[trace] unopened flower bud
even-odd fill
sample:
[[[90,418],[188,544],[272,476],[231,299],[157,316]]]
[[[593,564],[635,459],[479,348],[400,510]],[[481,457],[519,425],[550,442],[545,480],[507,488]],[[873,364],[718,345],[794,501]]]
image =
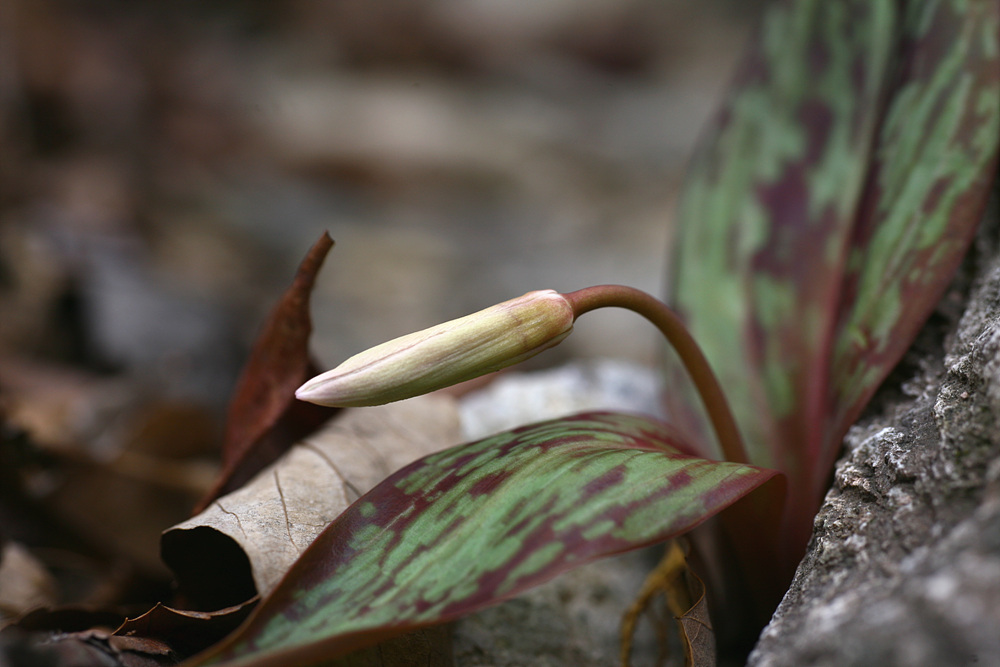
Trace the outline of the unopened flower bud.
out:
[[[336,368],[310,380],[296,391],[297,398],[322,405],[346,407],[379,405],[427,393],[513,365],[561,342],[571,331],[574,319],[573,308],[563,296],[554,290],[534,291],[467,316],[389,341],[351,357]]]

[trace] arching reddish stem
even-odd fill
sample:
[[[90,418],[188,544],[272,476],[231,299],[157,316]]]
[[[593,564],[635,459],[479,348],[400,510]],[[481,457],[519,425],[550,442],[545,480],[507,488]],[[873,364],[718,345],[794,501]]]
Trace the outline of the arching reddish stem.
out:
[[[726,460],[738,463],[749,463],[735,420],[717,379],[700,348],[677,315],[658,299],[638,289],[620,285],[599,285],[586,288],[563,295],[572,306],[575,317],[598,308],[609,307],[619,307],[634,311],[654,324],[663,334],[677,352],[701,397]]]

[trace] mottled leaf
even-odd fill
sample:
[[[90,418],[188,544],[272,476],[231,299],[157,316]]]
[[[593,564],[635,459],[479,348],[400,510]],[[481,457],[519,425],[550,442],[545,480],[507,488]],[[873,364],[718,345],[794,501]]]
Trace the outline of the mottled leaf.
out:
[[[611,413],[590,413],[533,425],[433,454],[396,473],[351,506],[303,553],[290,572],[237,634],[192,664],[223,662],[228,665],[295,665],[332,657],[418,627],[440,623],[507,598],[556,574],[594,559],[660,541],[692,528],[777,474],[745,465],[696,458],[668,425],[649,418]]]
[[[788,474],[791,519],[784,524],[789,573],[807,541],[813,515],[829,477],[829,469],[843,433],[907,347],[948,282],[978,220],[997,150],[998,51],[995,1],[797,0],[777,3],[766,13],[758,36],[721,115],[693,164],[682,200],[671,295],[727,391],[753,463],[781,469]],[[684,431],[700,442],[713,442],[691,396],[670,406]]]
[[[888,69],[895,2],[888,0],[802,0],[777,3],[768,11],[723,110],[691,166],[682,201],[671,288],[673,302],[685,318],[726,390],[752,460],[759,465],[779,466],[794,475],[799,467],[799,450],[811,434],[806,409],[824,387],[823,353],[834,317],[845,252],[850,238],[855,205],[862,187]],[[705,433],[705,428],[689,423],[685,428]]]
[[[317,371],[310,362],[308,343],[312,329],[309,302],[316,276],[334,242],[325,232],[305,257],[292,284],[267,319],[256,341],[238,382],[229,406],[222,455],[222,469],[213,487],[195,509],[195,513],[202,511],[211,501],[240,486],[333,414],[331,409],[299,402],[294,399],[295,390]]]
[[[840,446],[841,438],[903,353],[944,292],[973,235],[994,183],[1000,134],[1000,4],[994,0],[979,0],[970,2],[909,2],[902,20],[899,63],[893,93],[885,113],[863,197],[858,212],[832,361],[831,391],[828,401],[827,440],[819,457],[827,469]]]

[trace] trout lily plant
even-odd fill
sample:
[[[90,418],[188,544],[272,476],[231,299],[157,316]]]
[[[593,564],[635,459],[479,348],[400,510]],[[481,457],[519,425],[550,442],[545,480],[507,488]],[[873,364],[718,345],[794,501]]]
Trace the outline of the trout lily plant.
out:
[[[511,596],[589,560],[668,540],[719,516],[692,533],[692,557],[707,583],[718,627],[727,636],[755,636],[782,595],[803,552],[843,437],[935,307],[974,234],[995,175],[1000,117],[1000,5],[994,0],[785,0],[770,7],[719,116],[691,166],[680,209],[667,304],[629,287],[603,285],[565,294],[537,291],[361,353],[300,387],[299,399],[334,406],[369,406],[422,394],[517,363],[564,340],[582,314],[599,307],[626,307],[649,319],[665,336],[673,352],[665,370],[669,423],[638,415],[594,412],[531,425],[430,455],[396,473],[352,505],[321,534],[239,631],[191,664],[314,665],[403,632],[448,621]]]

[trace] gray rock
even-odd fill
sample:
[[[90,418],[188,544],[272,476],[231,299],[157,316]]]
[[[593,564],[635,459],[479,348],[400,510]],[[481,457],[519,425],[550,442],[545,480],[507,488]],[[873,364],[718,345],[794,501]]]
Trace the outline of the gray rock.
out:
[[[995,223],[984,228],[950,300],[946,300],[901,367],[910,370],[910,380],[899,383],[900,369],[881,391],[865,419],[848,434],[844,458],[837,465],[833,484],[815,521],[813,539],[790,588],[748,663],[754,667],[819,666],[938,667],[956,665],[1000,665],[1000,344],[1000,263]],[[960,318],[947,313],[955,304],[965,309]],[[962,286],[972,280],[967,299],[961,297]]]

